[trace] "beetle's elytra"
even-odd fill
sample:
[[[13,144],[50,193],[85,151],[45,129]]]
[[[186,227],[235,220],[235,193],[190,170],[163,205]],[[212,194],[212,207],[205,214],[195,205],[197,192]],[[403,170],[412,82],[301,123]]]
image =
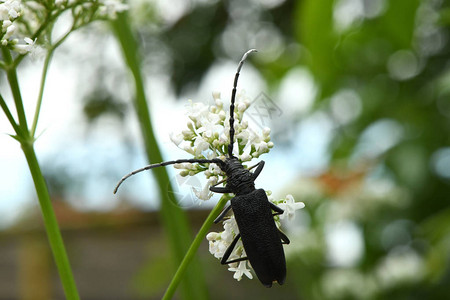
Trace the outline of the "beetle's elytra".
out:
[[[273,282],[284,283],[286,276],[286,265],[284,252],[282,244],[289,244],[289,238],[277,228],[274,219],[274,215],[282,214],[283,210],[269,201],[264,189],[255,189],[254,182],[263,169],[264,161],[260,161],[256,166],[256,170],[252,173],[241,164],[237,157],[233,156],[234,126],[234,112],[237,84],[241,69],[245,60],[249,54],[257,50],[251,49],[245,53],[240,61],[235,75],[231,99],[230,112],[230,142],[228,146],[228,154],[224,160],[218,159],[181,159],[149,165],[134,171],[124,176],[118,183],[114,191],[116,193],[120,185],[129,177],[140,172],[158,167],[181,163],[216,163],[222,171],[226,173],[226,182],[225,187],[211,186],[210,191],[218,193],[232,193],[236,196],[230,200],[230,205],[223,210],[214,222],[216,223],[222,220],[231,208],[232,209],[239,229],[238,233],[222,258],[221,265],[245,260],[249,260],[258,278],[264,286],[271,287]],[[240,238],[247,256],[232,260],[228,260]]]

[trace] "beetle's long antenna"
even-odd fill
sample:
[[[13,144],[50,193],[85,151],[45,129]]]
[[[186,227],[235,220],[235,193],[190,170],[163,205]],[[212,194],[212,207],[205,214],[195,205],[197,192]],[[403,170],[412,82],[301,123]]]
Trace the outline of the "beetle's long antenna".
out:
[[[240,73],[240,71],[248,55],[253,52],[257,52],[257,50],[255,49],[249,49],[243,56],[239,63],[235,77],[234,82],[231,99],[230,112],[230,142],[228,146],[228,155],[229,157],[233,157],[233,153],[234,135],[235,131],[234,126],[234,116],[235,100],[237,88],[237,84]]]
[[[155,168],[179,163],[215,163],[222,167],[224,166],[224,162],[217,158],[215,159],[182,159],[171,161],[154,164],[148,165],[142,168],[135,170],[128,174],[123,177],[122,178],[117,184],[114,190],[115,195],[120,185],[128,178],[138,173]]]

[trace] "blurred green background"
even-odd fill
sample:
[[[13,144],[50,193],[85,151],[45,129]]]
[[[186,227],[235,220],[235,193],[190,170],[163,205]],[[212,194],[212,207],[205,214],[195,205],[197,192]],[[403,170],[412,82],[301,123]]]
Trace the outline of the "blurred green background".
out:
[[[167,124],[154,120],[171,120],[164,107],[176,100],[181,110],[189,97],[198,102],[207,99],[217,86],[230,87],[239,58],[249,48],[259,49],[243,68],[240,88],[247,89],[253,99],[263,91],[282,112],[278,117],[267,117],[275,146],[273,152],[262,157],[267,165],[280,164],[283,168],[261,174],[271,186],[262,187],[278,191],[280,197],[288,193],[307,205],[286,228],[292,244],[285,247],[288,264],[288,277],[285,285],[266,289],[256,280],[235,281],[230,272],[209,254],[206,243],[200,247],[199,254],[211,299],[383,299],[447,299],[450,274],[450,2],[435,0],[351,0],[177,1],[173,2],[130,0],[129,17],[142,54],[142,66],[157,136]],[[139,187],[149,184],[147,178],[134,188],[124,189],[124,194],[114,198],[110,194],[118,178],[132,169],[145,164],[136,127],[128,73],[115,49],[117,43],[109,27],[104,24],[90,27],[74,36],[55,56],[55,70],[76,70],[64,74],[76,85],[70,92],[76,103],[70,106],[74,116],[66,122],[75,128],[76,142],[45,143],[45,130],[38,151],[53,199],[82,299],[159,299],[172,276],[165,235],[157,221],[158,200],[150,185],[145,191]],[[0,299],[61,299],[61,291],[35,206],[25,201],[17,216],[0,231]],[[206,217],[210,206],[185,205],[194,233]],[[0,201],[14,201],[14,194],[4,186]],[[165,152],[165,159],[188,157],[180,152]],[[31,61],[20,72],[32,74],[35,62]],[[245,75],[256,79],[253,87],[245,86]],[[230,66],[224,76],[216,68]],[[56,94],[57,101],[63,102],[65,94]],[[32,198],[32,190],[27,180],[28,198]],[[162,142],[164,150],[176,147]],[[50,76],[48,89],[55,85]],[[1,175],[9,174],[4,166]]]

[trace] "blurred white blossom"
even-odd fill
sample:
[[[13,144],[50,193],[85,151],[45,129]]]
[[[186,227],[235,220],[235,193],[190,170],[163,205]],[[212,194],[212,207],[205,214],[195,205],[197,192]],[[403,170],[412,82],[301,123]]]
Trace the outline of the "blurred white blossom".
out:
[[[73,31],[96,20],[115,19],[118,13],[128,9],[128,5],[124,4],[122,0],[56,0],[52,6],[50,3],[45,5],[39,1],[0,0],[0,23],[1,27],[0,38],[0,46],[8,48],[22,55],[35,52],[40,52],[41,48],[37,47],[36,42],[44,43],[49,41],[42,37],[47,35],[46,29],[52,30],[54,22],[49,22],[47,16],[52,16],[58,18],[62,16],[71,17],[73,23],[70,30]],[[71,13],[64,14],[66,11]]]
[[[378,266],[376,272],[380,286],[386,289],[389,288],[404,284],[414,284],[424,277],[425,267],[423,260],[416,252],[411,249],[395,249],[385,257]]]
[[[112,19],[116,18],[118,12],[119,13],[128,10],[129,6],[125,4],[120,0],[104,0],[100,1],[103,4],[100,6],[99,13],[103,16]]]

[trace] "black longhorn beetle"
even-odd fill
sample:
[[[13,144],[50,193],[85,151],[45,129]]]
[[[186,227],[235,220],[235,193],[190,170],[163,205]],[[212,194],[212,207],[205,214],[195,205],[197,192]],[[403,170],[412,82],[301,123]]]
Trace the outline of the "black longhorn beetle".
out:
[[[231,98],[230,113],[230,143],[228,147],[228,155],[224,161],[218,158],[210,159],[181,159],[149,165],[134,171],[124,176],[118,183],[114,190],[115,194],[124,180],[137,173],[154,168],[180,163],[213,163],[218,165],[222,171],[226,173],[227,179],[224,187],[211,186],[210,191],[218,193],[232,193],[236,196],[230,200],[231,204],[224,209],[215,220],[214,223],[219,223],[232,208],[239,229],[238,233],[224,254],[220,264],[228,264],[245,260],[249,260],[254,271],[263,285],[270,288],[275,280],[281,285],[285,282],[286,275],[286,265],[284,252],[282,244],[290,244],[288,237],[277,228],[273,216],[283,214],[283,210],[268,200],[266,193],[263,189],[255,189],[254,182],[262,170],[265,162],[261,161],[253,167],[257,167],[253,173],[246,169],[233,154],[234,126],[234,110],[237,84],[241,69],[246,58],[252,52],[257,52],[254,48],[245,53],[239,63],[235,77]],[[247,256],[232,260],[228,260],[239,239],[241,239]]]

